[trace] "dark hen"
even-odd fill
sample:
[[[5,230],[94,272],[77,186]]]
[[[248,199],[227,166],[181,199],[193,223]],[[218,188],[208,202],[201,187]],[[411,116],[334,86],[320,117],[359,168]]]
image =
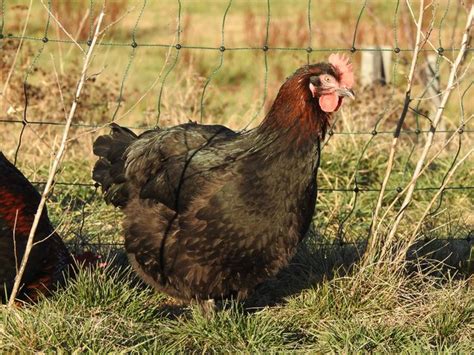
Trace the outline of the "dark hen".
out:
[[[41,196],[23,174],[0,153],[0,290],[1,294],[0,298],[4,301],[10,294],[18,268],[23,257],[28,237]],[[22,280],[22,285],[17,299],[28,301],[36,301],[40,294],[46,294],[55,289],[57,283],[62,282],[64,273],[72,265],[72,259],[62,240],[51,225],[46,210],[44,210],[34,237],[35,244],[32,249]]]
[[[350,63],[339,57],[333,57],[331,64],[322,63],[301,68],[283,85],[271,109],[260,126],[248,132],[238,133],[220,125],[202,125],[190,123],[168,128],[148,131],[138,136],[129,130],[114,124],[110,135],[99,137],[94,144],[94,153],[100,157],[93,170],[93,178],[102,185],[106,201],[124,209],[125,246],[132,265],[146,282],[176,298],[186,301],[227,298],[233,296],[243,299],[258,284],[273,276],[288,263],[308,229],[314,212],[316,197],[316,178],[320,156],[320,142],[324,135],[332,113],[338,109],[344,96],[354,96],[349,85],[352,73]]]

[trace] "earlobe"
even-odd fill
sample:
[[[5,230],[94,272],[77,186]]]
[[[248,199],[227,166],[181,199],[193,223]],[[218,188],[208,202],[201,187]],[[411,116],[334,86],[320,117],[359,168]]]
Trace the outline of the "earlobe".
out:
[[[313,98],[315,98],[317,94],[317,89],[315,85],[313,85],[310,81],[309,88],[312,94]]]

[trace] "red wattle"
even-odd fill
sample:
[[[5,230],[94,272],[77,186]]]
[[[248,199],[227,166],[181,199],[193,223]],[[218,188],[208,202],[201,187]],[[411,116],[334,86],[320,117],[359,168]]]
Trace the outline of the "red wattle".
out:
[[[340,106],[339,102],[339,98],[337,94],[333,93],[333,94],[322,95],[319,99],[319,104],[321,108],[324,112],[332,112],[336,111],[339,107]]]

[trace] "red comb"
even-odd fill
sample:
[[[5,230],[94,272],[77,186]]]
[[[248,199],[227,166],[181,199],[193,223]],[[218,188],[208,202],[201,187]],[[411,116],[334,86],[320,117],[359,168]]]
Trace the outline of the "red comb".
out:
[[[337,54],[331,54],[329,57],[329,63],[333,65],[339,73],[341,77],[340,84],[345,87],[350,88],[354,85],[354,77],[352,64],[349,62],[349,58],[343,55]]]

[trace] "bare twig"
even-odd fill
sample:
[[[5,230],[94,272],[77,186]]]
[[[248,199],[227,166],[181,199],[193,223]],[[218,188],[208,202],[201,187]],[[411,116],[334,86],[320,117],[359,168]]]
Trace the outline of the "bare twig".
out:
[[[117,121],[122,119],[132,112],[135,107],[140,104],[140,103],[155,87],[159,82],[161,78],[165,68],[169,61],[169,60],[173,46],[170,46],[166,55],[164,63],[161,69],[153,83],[150,86],[132,106],[124,113],[117,119]]]
[[[412,233],[410,240],[412,242],[414,241],[421,226],[425,218],[428,214],[432,206],[438,197],[443,191],[451,179],[455,172],[464,161],[474,152],[474,148],[471,148],[456,164],[450,171],[441,187],[438,190],[429,203],[420,219]],[[407,243],[407,248],[408,248],[411,243]]]
[[[394,207],[397,203],[403,194],[407,192],[407,190],[411,187],[414,182],[412,180],[397,196],[391,203],[384,212],[378,224],[375,229],[376,234],[380,228],[382,223],[385,219],[388,214]],[[417,176],[417,178],[421,176],[430,165],[448,146],[451,142],[458,134],[457,131],[450,136],[436,154],[434,154],[432,158],[428,161],[420,172]],[[467,120],[458,127],[456,128],[459,130],[473,118],[471,115]]]
[[[135,103],[131,105],[129,109],[118,118],[114,122],[118,122],[132,112],[135,107],[139,105],[142,100],[150,93],[159,82],[166,67],[169,61],[170,55],[171,57],[171,52],[175,45],[171,45],[168,49],[163,65],[155,80],[139,99]],[[104,123],[103,125],[94,128],[90,130],[85,130],[83,133],[79,134],[69,140],[75,140],[83,136],[86,136],[96,132],[110,125],[108,123]],[[103,33],[103,31],[100,32]]]
[[[48,12],[51,17],[66,35],[84,54],[86,53],[76,40],[64,27],[57,18],[50,10],[46,4],[44,4],[43,0],[40,0],[43,6]]]
[[[391,175],[393,167],[395,154],[399,139],[399,134],[395,133],[392,143],[387,164],[387,168],[378,198],[371,225],[369,235],[369,240],[365,260],[369,257],[373,257],[376,245],[378,240],[377,237],[377,233],[374,233],[374,227],[376,226],[378,215],[380,211],[388,181]],[[421,31],[424,12],[424,1],[422,0],[420,2],[419,17],[417,27],[416,43],[408,77],[407,86],[405,93],[405,104],[398,123],[397,130],[399,132],[405,118],[411,98],[410,97],[416,65],[420,50],[424,43],[421,37]]]
[[[387,240],[382,251],[382,257],[386,254],[390,247],[389,246],[395,235],[399,224],[404,215],[405,212],[412,199],[413,194],[419,174],[423,167],[425,160],[432,145],[436,129],[441,120],[443,113],[451,92],[454,88],[454,83],[456,80],[458,69],[462,62],[469,43],[470,32],[474,15],[474,5],[472,5],[468,16],[460,50],[453,65],[449,76],[446,90],[443,95],[442,99],[432,123],[432,128],[428,134],[425,145],[414,171],[410,186],[400,209],[388,235]]]
[[[18,272],[18,266],[19,268],[18,259],[17,249],[16,240],[16,232],[15,234],[18,218],[18,209],[15,213],[15,218],[14,227],[12,235],[13,241],[13,247],[15,262],[15,268],[17,274]]]
[[[430,32],[429,33],[425,35],[421,30],[420,28],[417,29],[421,31],[422,32],[420,32],[426,42],[432,48],[434,52],[438,52],[438,48],[429,40],[429,36]],[[415,16],[414,14],[410,4],[410,1],[406,1],[409,12],[412,17],[412,18],[416,25],[416,22]],[[453,64],[451,60],[445,56],[441,56],[441,58],[445,60],[451,64],[452,65]],[[434,21],[434,16],[433,19]]]
[[[85,23],[87,19],[91,14],[90,13],[90,9],[89,7],[81,20],[81,21],[76,32],[75,37],[76,42],[80,41],[79,40],[80,35],[84,27]],[[68,57],[74,47],[72,46],[71,45],[66,53],[66,57]]]
[[[65,103],[64,98],[58,73],[56,67],[54,57],[52,53],[51,55],[51,60],[53,67],[55,75],[55,77],[58,88],[60,99],[64,113],[65,117],[63,118],[67,119],[67,111]]]
[[[63,54],[63,43],[60,41],[58,41],[57,44],[59,60],[59,66],[61,75],[64,75],[64,71]],[[60,37],[60,30],[59,26],[55,26],[56,33],[58,40]],[[69,46],[69,49],[71,49],[71,46]],[[67,113],[64,114],[67,115]]]
[[[120,16],[115,20],[104,27],[99,34],[100,35],[101,35],[106,32],[112,27],[114,26],[121,21],[127,16],[131,13],[137,8],[138,4],[127,9],[127,11]]]
[[[80,95],[86,79],[86,73],[91,61],[93,51],[98,38],[99,32],[105,13],[103,7],[98,19],[94,36],[90,47],[89,47],[85,57],[81,74],[77,87],[73,102],[65,125],[61,142],[56,154],[49,172],[48,178],[42,194],[28,238],[23,257],[20,266],[20,268],[15,278],[15,280],[8,304],[8,307],[12,307],[14,304],[28,260],[33,245],[35,233],[39,223],[46,201],[48,195],[53,184],[54,178],[60,164],[67,145],[67,140],[69,132],[75,113]]]
[[[468,64],[465,64],[464,67],[463,71],[459,76],[458,74],[455,82],[454,82],[452,86],[448,87],[436,94],[431,96],[428,96],[413,98],[413,101],[424,101],[431,100],[437,97],[441,98],[444,93],[458,86],[458,83],[462,81],[468,74],[470,74],[471,65],[474,61],[474,57],[473,59],[472,57]],[[441,100],[440,98],[439,101]]]

